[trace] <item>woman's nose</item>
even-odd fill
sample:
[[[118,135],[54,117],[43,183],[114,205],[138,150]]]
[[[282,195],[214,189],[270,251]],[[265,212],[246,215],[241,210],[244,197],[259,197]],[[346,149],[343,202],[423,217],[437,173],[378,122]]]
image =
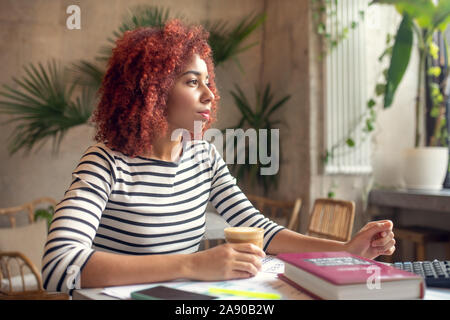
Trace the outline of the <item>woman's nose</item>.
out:
[[[205,90],[202,97],[202,102],[207,103],[211,102],[215,97],[213,93],[207,85],[205,85]]]

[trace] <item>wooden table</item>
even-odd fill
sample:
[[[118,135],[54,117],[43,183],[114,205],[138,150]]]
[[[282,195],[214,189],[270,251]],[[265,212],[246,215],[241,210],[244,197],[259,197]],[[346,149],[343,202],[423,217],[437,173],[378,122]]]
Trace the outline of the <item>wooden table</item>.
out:
[[[440,191],[410,190],[402,189],[394,190],[396,189],[375,190],[370,191],[369,198],[369,205],[389,207],[396,209],[403,209],[422,210],[450,213],[450,189],[444,189]]]

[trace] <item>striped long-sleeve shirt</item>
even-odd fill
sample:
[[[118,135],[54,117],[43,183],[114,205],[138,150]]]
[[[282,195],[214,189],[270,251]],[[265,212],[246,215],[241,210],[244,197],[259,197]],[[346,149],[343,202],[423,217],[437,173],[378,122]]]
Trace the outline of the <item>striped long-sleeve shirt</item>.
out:
[[[273,236],[283,228],[262,215],[250,202],[236,184],[236,180],[229,172],[226,164],[214,146],[205,141],[197,140],[188,143],[177,163],[139,157],[131,158],[100,143],[87,149],[72,175],[72,182],[61,202],[57,205],[45,247],[42,266],[42,271],[44,288],[51,291],[71,292],[74,286],[74,278],[69,271],[71,266],[80,272],[95,250],[123,254],[138,255],[192,253],[197,251],[205,230],[205,211],[209,200],[220,214],[231,226],[253,226],[265,228],[263,249],[266,250]]]

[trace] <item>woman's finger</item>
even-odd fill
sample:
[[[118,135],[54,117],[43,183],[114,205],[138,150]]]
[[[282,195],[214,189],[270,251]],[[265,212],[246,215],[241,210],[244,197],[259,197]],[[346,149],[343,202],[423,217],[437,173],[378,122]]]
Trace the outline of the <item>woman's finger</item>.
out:
[[[262,259],[258,256],[253,254],[237,252],[235,255],[235,257],[236,261],[240,261],[250,263],[254,265],[257,269],[257,270],[261,270],[262,265],[261,260]]]
[[[393,247],[394,247],[396,242],[395,243],[395,239],[392,239],[392,240],[385,245],[385,246],[380,248],[379,251],[381,254],[388,251]]]
[[[371,243],[372,247],[383,247],[394,239],[394,234],[392,231],[383,236],[379,237]]]
[[[372,222],[368,222],[365,226],[362,226],[364,227],[360,229],[360,231],[364,231],[371,228],[379,222],[377,221],[370,221]]]
[[[233,264],[232,270],[235,271],[241,271],[246,272],[252,275],[256,275],[258,272],[257,268],[251,263],[247,262],[239,261],[235,261]]]
[[[240,279],[252,277],[252,274],[249,273],[244,271],[232,270],[230,274],[229,279]]]
[[[386,251],[381,254],[383,255],[391,255],[395,252],[396,248],[394,245],[393,247],[392,247]]]
[[[251,243],[230,243],[232,244],[228,244],[235,250],[241,252],[253,254],[257,255],[261,257],[265,257],[265,255],[264,251],[257,246]]]

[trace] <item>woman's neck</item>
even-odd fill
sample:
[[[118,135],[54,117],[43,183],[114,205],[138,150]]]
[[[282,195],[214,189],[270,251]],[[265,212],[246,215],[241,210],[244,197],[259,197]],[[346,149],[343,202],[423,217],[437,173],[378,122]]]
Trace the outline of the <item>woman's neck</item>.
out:
[[[168,135],[160,136],[153,141],[151,151],[141,156],[148,158],[156,159],[164,161],[172,162],[176,162],[180,156],[182,151],[182,145],[181,141],[182,137],[180,134],[174,141],[173,139],[170,134]]]

